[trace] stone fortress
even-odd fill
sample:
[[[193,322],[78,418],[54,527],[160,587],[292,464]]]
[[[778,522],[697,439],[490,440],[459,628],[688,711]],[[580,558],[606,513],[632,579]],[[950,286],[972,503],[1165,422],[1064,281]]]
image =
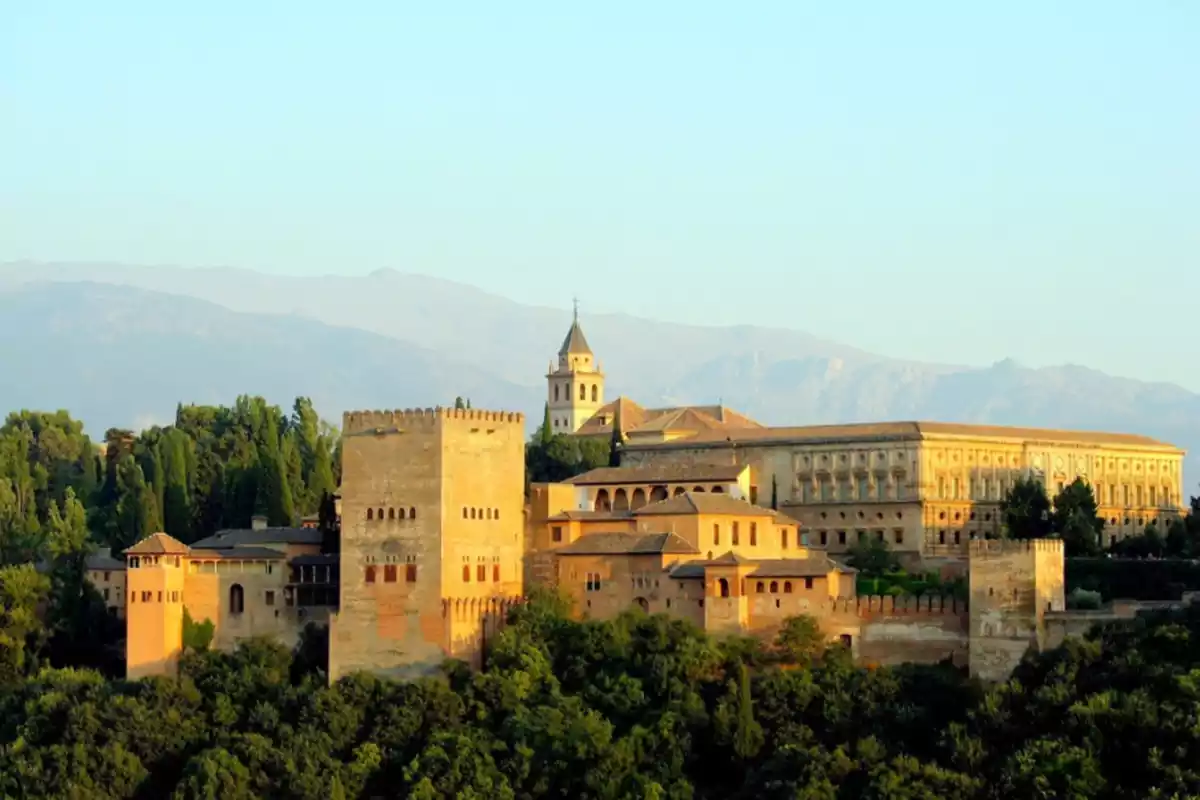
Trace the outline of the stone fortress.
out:
[[[525,420],[521,414],[464,409],[352,412],[344,414],[340,552],[322,552],[321,533],[312,527],[224,531],[190,546],[158,533],[126,550],[123,562],[101,556],[90,573],[95,583],[122,596],[112,606],[127,621],[129,677],[174,673],[189,620],[213,622],[215,647],[227,649],[249,636],[267,635],[292,645],[309,622],[329,625],[331,680],[361,669],[400,678],[427,674],[449,656],[479,665],[489,638],[532,585],[556,585],[571,599],[578,615],[604,619],[635,607],[684,619],[714,634],[772,636],[791,615],[808,614],[866,664],[953,660],[985,679],[1003,679],[1028,649],[1052,646],[1097,618],[1065,609],[1063,548],[1060,540],[1001,541],[999,502],[1017,477],[1034,474],[1053,493],[1080,476],[1092,483],[1110,536],[1131,535],[1152,521],[1182,513],[1182,450],[1141,436],[918,422],[770,428],[721,405],[647,409],[625,398],[605,400],[604,377],[576,316],[546,377],[551,433],[620,439],[620,466],[598,469],[559,483],[524,485]],[[968,578],[969,598],[857,596],[855,572],[838,557],[867,536],[883,540],[908,566]]]

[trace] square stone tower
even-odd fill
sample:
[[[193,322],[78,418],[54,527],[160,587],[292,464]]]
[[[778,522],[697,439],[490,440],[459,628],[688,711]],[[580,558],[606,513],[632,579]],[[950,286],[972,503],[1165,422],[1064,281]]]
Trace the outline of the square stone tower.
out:
[[[524,417],[516,413],[441,408],[421,410],[346,413],[343,422],[342,530],[340,564],[340,609],[330,622],[330,679],[361,670],[407,679],[434,671],[447,656],[477,662],[486,636],[507,608],[522,593],[524,536]]]
[[[969,557],[970,670],[972,675],[987,681],[1005,680],[1029,649],[1041,649],[1045,641],[1045,612],[1065,610],[1064,543],[1058,539],[1036,539],[1032,540],[978,540],[970,542]]]

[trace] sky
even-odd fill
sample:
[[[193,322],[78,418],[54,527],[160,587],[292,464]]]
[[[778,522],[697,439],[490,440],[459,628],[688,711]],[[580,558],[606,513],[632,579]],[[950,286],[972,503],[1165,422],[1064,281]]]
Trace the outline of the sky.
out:
[[[450,278],[529,303],[567,308],[578,295],[583,313],[621,312],[697,324],[764,324],[795,328],[886,355],[982,366],[1007,357],[1031,366],[1067,363],[1200,389],[1190,358],[1200,340],[1192,316],[1200,283],[1200,4],[1189,0],[968,3],[689,2],[510,3],[280,2],[0,2],[0,259],[244,267],[279,274],[364,274],[383,267]]]

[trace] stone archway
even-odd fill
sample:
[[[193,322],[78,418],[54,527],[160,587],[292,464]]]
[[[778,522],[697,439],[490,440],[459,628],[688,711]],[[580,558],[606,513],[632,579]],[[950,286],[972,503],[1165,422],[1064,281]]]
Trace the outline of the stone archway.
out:
[[[651,503],[659,502],[668,499],[669,494],[666,486],[660,486],[662,485],[652,487],[649,499]]]
[[[632,500],[630,505],[631,509],[638,509],[646,505],[646,494],[644,489],[640,488],[635,489],[632,496]]]
[[[628,511],[630,507],[628,496],[624,488],[618,488],[615,492],[611,510],[618,511]]]
[[[594,510],[599,511],[610,511],[612,508],[612,502],[608,490],[601,488],[596,495],[594,505]]]

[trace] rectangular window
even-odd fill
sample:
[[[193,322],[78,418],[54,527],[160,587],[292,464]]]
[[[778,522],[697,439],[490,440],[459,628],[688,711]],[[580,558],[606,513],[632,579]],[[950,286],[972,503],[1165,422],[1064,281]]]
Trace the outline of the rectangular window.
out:
[[[814,578],[808,577],[804,579],[805,586],[803,587],[807,590],[812,590],[814,583]]]
[[[786,549],[789,547],[788,536],[788,529],[784,527],[781,531],[781,539],[782,549]]]
[[[493,564],[493,582],[500,582],[500,564]]]
[[[275,605],[275,592],[272,590],[267,590],[265,593],[265,602],[266,606],[270,607]]]
[[[876,536],[876,540],[880,542],[884,542],[884,531],[880,530],[875,531]]]
[[[894,542],[898,545],[903,544],[904,538],[904,534],[903,530],[896,530],[894,533]]]
[[[406,582],[412,583],[417,581],[417,565],[414,563],[406,564]]]
[[[757,546],[757,523],[753,522],[750,525],[750,546]],[[784,546],[786,549],[786,529],[784,532]]]
[[[840,499],[844,501],[849,501],[852,497],[852,489],[850,480],[848,479],[840,484]]]
[[[110,580],[110,572],[106,571],[103,574],[103,578],[104,582],[109,582]]]
[[[751,485],[750,490],[750,502],[752,505],[756,505],[758,501],[758,487],[755,485]]]
[[[478,582],[485,582],[487,578],[486,565],[482,564],[478,564],[476,572],[477,574],[476,578]]]
[[[838,543],[841,545],[845,545],[847,540],[846,531],[837,531],[838,539]]]
[[[864,478],[858,482],[859,495],[859,499],[864,501],[869,499],[870,485],[868,480]]]
[[[552,542],[562,542],[562,526],[552,526]]]
[[[876,482],[876,494],[877,500],[885,500],[887,495],[887,478],[882,478]]]
[[[961,491],[960,479],[956,477],[953,480],[953,499],[960,499],[960,489]]]
[[[736,520],[732,524],[732,533],[731,537],[733,546],[739,546],[739,524]]]
[[[828,542],[828,532],[823,530],[819,532],[820,545],[826,546]]]
[[[103,596],[105,601],[108,601],[110,597],[110,591],[107,587],[103,591]]]
[[[152,592],[148,591],[143,591],[142,594],[141,601],[145,603],[146,602],[150,602],[152,598]]]
[[[367,566],[365,569],[365,582],[369,584],[374,584],[376,581],[376,574],[374,566]]]
[[[393,564],[387,564],[384,568],[384,583],[395,583],[397,580],[397,566]]]

